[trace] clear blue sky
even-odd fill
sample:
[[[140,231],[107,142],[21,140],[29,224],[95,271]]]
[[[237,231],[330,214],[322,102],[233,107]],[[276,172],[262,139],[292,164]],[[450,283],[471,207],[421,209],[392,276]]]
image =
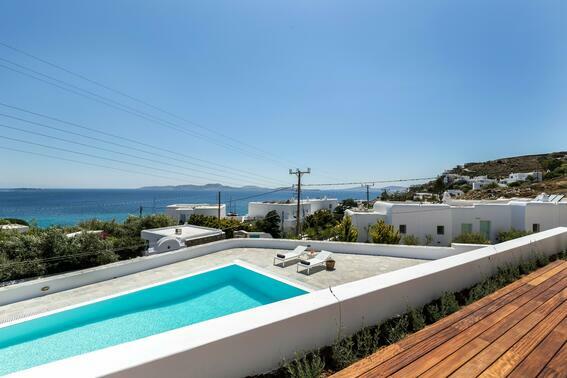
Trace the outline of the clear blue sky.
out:
[[[311,166],[314,172],[305,182],[365,180],[431,176],[462,162],[567,149],[567,5],[566,1],[423,0],[319,1],[143,1],[135,0],[59,1],[10,0],[0,3],[0,41],[82,74],[215,131],[210,133],[1,46],[0,57],[164,119],[166,124],[208,134],[205,140],[95,102],[0,67],[0,102],[56,117],[100,130],[98,134],[1,107],[0,112],[121,143],[126,137],[153,146],[162,163],[92,149],[99,146],[158,160],[150,155],[0,117],[0,124],[48,134],[86,144],[75,145],[0,127],[0,135],[159,168],[163,172],[74,154],[0,138],[0,146],[167,176],[163,179],[0,149],[0,187],[115,187],[214,182],[268,185],[264,176],[283,184],[294,182],[286,168]],[[190,174],[186,157],[175,158],[173,154],[193,156],[232,168],[259,173],[261,178],[235,171],[227,178],[192,172],[202,178],[184,177],[174,172]],[[218,132],[246,143],[230,149]],[[264,158],[248,144],[270,153]],[[111,133],[122,137],[116,140],[102,133]],[[0,65],[16,67],[0,59]],[[167,159],[176,167],[161,164]]]

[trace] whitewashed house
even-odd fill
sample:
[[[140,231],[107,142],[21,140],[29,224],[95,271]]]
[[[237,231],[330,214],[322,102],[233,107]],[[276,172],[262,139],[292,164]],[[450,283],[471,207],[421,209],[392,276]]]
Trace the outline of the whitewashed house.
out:
[[[219,208],[218,204],[173,204],[166,207],[165,214],[175,219],[180,224],[187,222],[192,215],[196,215],[211,216],[217,217]],[[221,218],[226,218],[226,205],[221,203],[220,210],[220,214]]]
[[[444,204],[427,204],[412,202],[394,202],[376,201],[372,212],[362,212],[354,210],[347,210],[345,214],[351,217],[359,232],[359,241],[368,241],[368,228],[380,219],[394,226],[402,235],[413,235],[419,238],[421,243],[425,242],[426,238],[430,237],[434,245],[449,245],[453,239],[464,233],[479,233],[492,242],[497,242],[497,236],[499,232],[514,229],[532,232],[538,232],[561,226],[567,226],[567,203],[562,196],[552,196],[542,195],[534,199],[510,199],[477,201],[453,199],[444,196]]]
[[[141,238],[147,241],[148,245],[147,255],[154,254],[177,250],[178,249],[224,239],[225,235],[223,231],[219,229],[203,227],[191,225],[181,225],[151,229],[141,230]]]
[[[543,176],[542,172],[538,171],[534,171],[530,172],[512,173],[508,176],[509,177],[500,180],[500,183],[508,185],[512,183],[518,182],[522,182],[527,181],[529,177],[532,177],[535,182],[540,182],[543,180]]]
[[[247,220],[263,219],[270,211],[276,211],[282,220],[284,230],[290,230],[295,227],[297,214],[297,201],[292,199],[285,201],[250,202],[248,205],[248,215],[244,218]],[[305,199],[300,201],[300,214],[302,219],[316,212],[316,211],[324,209],[332,211],[337,207],[339,203],[338,199],[321,198],[323,199]]]

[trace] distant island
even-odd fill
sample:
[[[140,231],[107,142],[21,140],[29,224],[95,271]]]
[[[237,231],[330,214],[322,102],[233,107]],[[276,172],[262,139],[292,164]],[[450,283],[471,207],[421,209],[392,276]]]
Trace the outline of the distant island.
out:
[[[208,191],[269,191],[277,188],[272,188],[253,186],[248,186],[236,187],[228,186],[217,183],[210,183],[212,184],[198,185],[194,185],[190,184],[182,185],[158,186],[147,186],[139,188],[139,190],[173,190]],[[366,189],[359,186],[358,187],[331,189],[325,190],[308,187],[303,189],[311,192],[316,191],[331,191],[335,192],[339,191],[348,192],[359,192]],[[406,191],[407,187],[397,186],[389,186],[385,187],[371,187],[370,191],[374,193],[381,193],[384,191],[391,192]]]
[[[272,190],[275,188],[270,188],[254,186],[248,186],[236,187],[228,186],[217,183],[210,183],[212,184],[198,185],[194,185],[190,184],[182,185],[156,186],[147,186],[139,188],[139,190],[173,190],[210,191],[267,191]]]

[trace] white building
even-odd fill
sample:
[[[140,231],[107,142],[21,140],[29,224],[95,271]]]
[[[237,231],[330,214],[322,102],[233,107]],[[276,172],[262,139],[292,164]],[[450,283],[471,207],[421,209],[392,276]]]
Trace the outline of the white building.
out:
[[[389,202],[379,201],[375,204],[372,212],[359,212],[347,209],[346,215],[351,217],[359,232],[359,241],[368,241],[368,228],[380,219],[394,226],[402,235],[413,235],[419,238],[422,244],[428,236],[432,238],[432,244],[441,245],[449,245],[453,239],[464,233],[479,233],[492,242],[497,242],[497,236],[500,231],[507,231],[511,229],[538,232],[561,226],[567,226],[567,201],[563,201],[563,196],[552,196],[542,195],[535,199],[510,199],[483,201],[457,200],[445,197],[445,202],[441,204],[424,204],[412,202]]]
[[[295,227],[297,212],[297,201],[291,200],[285,201],[250,202],[248,205],[248,214],[246,218],[248,220],[262,219],[271,211],[276,211],[282,220],[284,229],[287,230],[291,229]],[[307,216],[312,214],[319,210],[325,209],[333,212],[340,202],[336,199],[321,198],[323,199],[307,199],[301,200],[300,205],[301,218],[303,219]]]
[[[29,231],[29,226],[18,224],[6,224],[4,225],[0,225],[0,231],[12,231],[20,233],[25,233]]]
[[[529,177],[532,177],[535,182],[541,182],[543,178],[543,176],[542,172],[538,171],[531,171],[533,172],[512,173],[507,177],[509,178],[502,179],[501,178],[500,183],[508,185],[515,182],[522,182],[527,181]]]
[[[148,242],[148,249],[147,254],[153,254],[171,251],[182,248],[206,243],[223,239],[225,235],[223,231],[218,229],[189,225],[180,225],[144,230],[141,233],[141,238]]]
[[[166,207],[165,214],[177,220],[178,223],[182,224],[188,221],[191,215],[195,215],[212,216],[217,217],[219,208],[218,204],[174,204]],[[226,204],[221,204],[220,209],[220,213],[222,219],[226,217]]]
[[[467,182],[467,183],[471,185],[473,190],[477,190],[480,189],[485,186],[492,184],[497,183],[497,180],[488,178],[487,176],[477,176],[472,178]]]

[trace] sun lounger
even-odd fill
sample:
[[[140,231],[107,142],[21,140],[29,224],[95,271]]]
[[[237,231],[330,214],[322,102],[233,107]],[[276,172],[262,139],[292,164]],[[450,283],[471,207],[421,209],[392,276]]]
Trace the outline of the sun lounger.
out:
[[[324,265],[326,261],[332,257],[332,253],[327,251],[321,251],[314,257],[310,259],[306,260],[300,260],[297,264],[297,273],[302,268],[307,271],[308,276],[310,273],[310,269],[315,267]]]
[[[292,261],[300,258],[301,254],[303,254],[307,248],[306,246],[298,246],[292,251],[287,252],[283,253],[277,253],[273,261],[273,265],[277,265],[282,264],[282,267],[284,267],[286,262]]]

